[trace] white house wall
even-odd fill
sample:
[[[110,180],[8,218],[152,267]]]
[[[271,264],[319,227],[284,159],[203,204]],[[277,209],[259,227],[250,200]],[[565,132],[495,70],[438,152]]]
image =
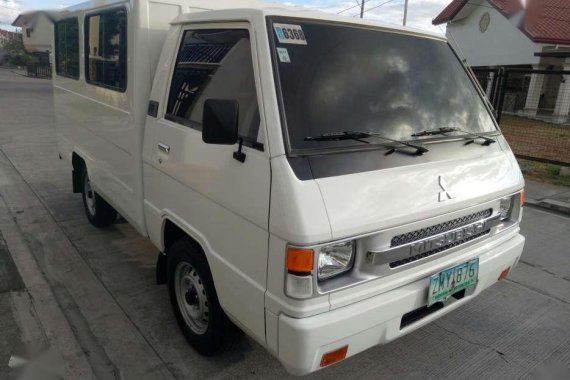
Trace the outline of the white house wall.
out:
[[[30,53],[51,51],[51,45],[54,31],[52,22],[42,14],[38,16],[33,24],[33,28],[30,34],[30,37],[27,36],[26,30],[29,26],[27,25],[22,28],[23,38],[23,42],[26,50]]]
[[[480,6],[474,6],[471,15],[465,18],[447,23],[447,37],[454,46],[459,45],[458,52],[466,57],[469,66],[484,66],[523,65],[538,64],[541,59],[533,54],[542,50],[542,45],[534,43],[517,27],[516,21],[521,18],[515,17],[509,20],[486,1],[482,1]],[[490,25],[484,34],[479,31],[479,22],[482,15],[487,12],[490,14]]]

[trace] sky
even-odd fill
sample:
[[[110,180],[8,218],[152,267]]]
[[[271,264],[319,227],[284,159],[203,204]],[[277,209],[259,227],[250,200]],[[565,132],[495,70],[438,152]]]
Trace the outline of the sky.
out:
[[[7,29],[12,22],[21,11],[40,9],[56,9],[83,2],[80,0],[0,0],[0,28]],[[408,15],[408,26],[443,34],[442,29],[431,25],[431,20],[452,0],[409,0]],[[395,24],[402,24],[404,4],[404,0],[366,0],[365,9],[370,9],[363,15],[368,19]],[[327,12],[334,13],[350,8],[341,14],[347,17],[359,16],[360,7],[358,3],[362,0],[267,0],[273,2],[279,2],[290,5],[302,6],[316,9]]]

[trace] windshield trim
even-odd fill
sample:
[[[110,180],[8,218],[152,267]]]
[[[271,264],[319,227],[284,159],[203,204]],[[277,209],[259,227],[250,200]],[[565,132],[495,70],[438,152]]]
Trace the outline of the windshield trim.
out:
[[[395,143],[375,143],[338,147],[329,147],[306,149],[294,149],[291,147],[290,136],[288,129],[279,70],[275,39],[272,26],[273,22],[277,19],[281,22],[307,22],[324,25],[343,26],[356,29],[370,30],[394,34],[405,35],[418,38],[423,38],[444,43],[449,47],[465,72],[480,98],[485,108],[491,117],[496,130],[477,133],[483,136],[490,135],[500,135],[502,133],[495,119],[493,112],[485,98],[484,93],[482,89],[470,70],[459,56],[456,51],[448,41],[427,35],[423,35],[412,31],[393,30],[380,26],[376,27],[346,22],[308,18],[273,15],[268,15],[266,18],[266,27],[268,35],[274,84],[276,92],[283,140],[287,157],[300,157],[304,156],[350,152],[376,150],[381,146],[388,146],[398,145]],[[429,143],[450,141],[458,139],[469,135],[455,135],[453,136],[440,136],[422,139],[412,139],[400,140],[403,142],[414,142]]]

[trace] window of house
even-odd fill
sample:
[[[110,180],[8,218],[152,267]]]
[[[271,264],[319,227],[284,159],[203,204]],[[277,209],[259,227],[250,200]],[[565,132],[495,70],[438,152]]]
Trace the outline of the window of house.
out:
[[[79,78],[79,33],[78,20],[75,18],[60,21],[55,24],[55,50],[56,72],[58,75],[65,76],[77,79]]]
[[[87,16],[85,23],[85,51],[86,61],[85,74],[87,82],[96,85],[120,91],[126,90],[127,76],[126,54],[127,42],[127,14],[124,8],[118,9],[108,10]]]
[[[210,29],[206,30],[189,30],[185,32],[179,51],[170,89],[166,118],[173,121],[201,131],[204,102],[208,99],[232,99],[237,101],[239,105],[239,135],[244,138],[244,144],[259,147],[256,143],[258,135],[260,121],[253,67],[249,31],[238,29]]]

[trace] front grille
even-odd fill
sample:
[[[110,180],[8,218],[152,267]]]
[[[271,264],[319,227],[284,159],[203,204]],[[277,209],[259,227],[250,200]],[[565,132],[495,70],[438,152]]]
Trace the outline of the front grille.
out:
[[[398,235],[392,238],[391,243],[391,247],[395,247],[426,238],[464,226],[489,217],[492,215],[492,209],[488,209],[446,222],[435,225],[418,230]]]
[[[464,239],[426,252],[400,260],[395,261],[390,263],[389,265],[392,269],[423,258],[436,254],[440,252],[454,247],[460,245],[488,234],[490,231],[490,229],[477,234],[473,235]]]

